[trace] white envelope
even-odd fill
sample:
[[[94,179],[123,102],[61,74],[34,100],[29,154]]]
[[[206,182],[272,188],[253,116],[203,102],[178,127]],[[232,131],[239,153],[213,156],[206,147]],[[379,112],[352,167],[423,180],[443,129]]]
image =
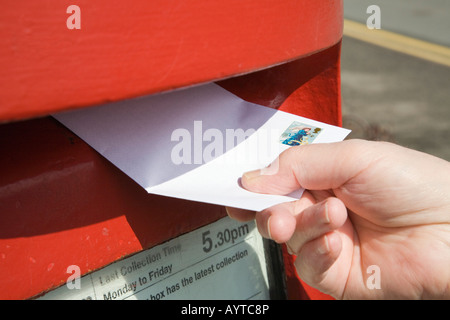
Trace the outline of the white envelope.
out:
[[[255,104],[245,101],[217,85],[212,83],[201,86],[112,103],[100,106],[54,114],[53,116],[140,185],[149,193],[258,211],[276,204],[297,199],[301,196],[302,190],[286,196],[256,194],[240,187],[239,179],[244,172],[262,168],[274,161],[281,152],[292,146],[285,144],[289,139],[303,143],[320,143],[341,141],[349,134],[349,130],[333,126]],[[299,136],[303,140],[296,140]]]

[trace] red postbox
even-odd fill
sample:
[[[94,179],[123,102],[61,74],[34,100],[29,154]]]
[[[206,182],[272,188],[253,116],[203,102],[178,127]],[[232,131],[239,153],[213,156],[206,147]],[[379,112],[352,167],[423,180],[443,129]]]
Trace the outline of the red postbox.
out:
[[[343,24],[342,1],[321,0],[317,1],[298,0],[261,2],[257,1],[153,1],[137,0],[131,5],[123,1],[94,1],[78,0],[73,3],[66,1],[5,1],[0,14],[0,121],[0,150],[0,255],[0,299],[25,299],[35,297],[67,282],[69,265],[78,265],[83,276],[126,257],[138,253],[213,222],[227,215],[223,207],[189,201],[149,195],[134,182],[75,135],[48,115],[57,111],[91,106],[210,82],[214,82],[245,100],[336,125],[340,125],[340,50]],[[297,276],[293,264],[293,258],[283,249],[282,254],[288,299],[312,299],[329,297],[305,285]]]

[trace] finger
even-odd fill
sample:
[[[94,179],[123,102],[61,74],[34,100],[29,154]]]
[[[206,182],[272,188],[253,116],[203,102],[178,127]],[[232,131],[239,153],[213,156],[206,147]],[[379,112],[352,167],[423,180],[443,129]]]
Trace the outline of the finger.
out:
[[[349,275],[352,264],[357,262],[358,258],[355,254],[355,247],[359,248],[358,241],[351,222],[348,218],[343,226],[336,230],[323,235],[311,241],[304,244],[298,253],[295,263],[298,275],[307,283],[323,292],[331,295],[341,299],[347,285],[347,275]]]
[[[304,244],[312,240],[320,237],[343,226],[347,219],[347,211],[345,206],[342,201],[336,198],[327,198],[326,200],[310,206],[302,211],[301,213],[296,216],[296,227],[295,232],[287,244],[289,248],[294,254],[300,251]]]
[[[254,220],[256,212],[254,211],[247,210],[230,207],[225,207],[227,213],[229,217],[238,221],[243,222]]]
[[[377,155],[375,146],[371,142],[355,140],[342,141],[344,142],[321,144],[316,144],[292,147],[280,154],[273,167],[277,170],[267,170],[271,172],[267,175],[265,170],[257,170],[248,172],[243,174],[241,181],[244,188],[250,191],[261,193],[278,194],[287,194],[297,189],[302,188],[313,190],[322,190],[338,188],[369,165],[372,161],[376,161]]]
[[[288,241],[292,236],[295,230],[295,218],[292,212],[290,203],[283,203],[257,213],[256,218],[256,222],[258,230],[263,237],[271,239],[278,243],[283,243]]]
[[[296,217],[297,213],[310,206],[315,203],[315,200],[310,193],[306,191],[299,200],[291,202],[282,203],[266,209],[256,214],[256,221],[258,229],[262,236],[273,240],[278,243],[285,243],[293,236],[296,226]]]
[[[322,286],[329,270],[336,262],[342,250],[342,241],[339,234],[336,232],[331,232],[307,243],[303,246],[298,254],[295,262],[295,266],[298,274],[301,279],[310,285],[326,293],[333,291],[332,285],[327,284],[326,288]]]

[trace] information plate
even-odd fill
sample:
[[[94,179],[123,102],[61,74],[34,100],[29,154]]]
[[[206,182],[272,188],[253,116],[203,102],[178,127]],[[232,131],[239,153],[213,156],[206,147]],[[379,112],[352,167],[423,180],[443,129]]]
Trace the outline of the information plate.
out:
[[[264,242],[257,230],[254,222],[241,223],[226,217],[211,224],[119,261],[70,282],[40,297],[39,299],[73,299],[112,300],[135,299],[143,300],[178,299],[269,299],[270,295],[268,269]]]

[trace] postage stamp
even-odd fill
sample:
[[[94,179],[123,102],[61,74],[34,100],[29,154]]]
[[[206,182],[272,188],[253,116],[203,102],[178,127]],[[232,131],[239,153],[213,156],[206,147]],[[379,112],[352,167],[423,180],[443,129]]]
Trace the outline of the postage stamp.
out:
[[[322,131],[323,129],[321,128],[302,123],[295,121],[283,132],[280,138],[280,142],[287,145],[292,146],[311,144],[315,139]]]

